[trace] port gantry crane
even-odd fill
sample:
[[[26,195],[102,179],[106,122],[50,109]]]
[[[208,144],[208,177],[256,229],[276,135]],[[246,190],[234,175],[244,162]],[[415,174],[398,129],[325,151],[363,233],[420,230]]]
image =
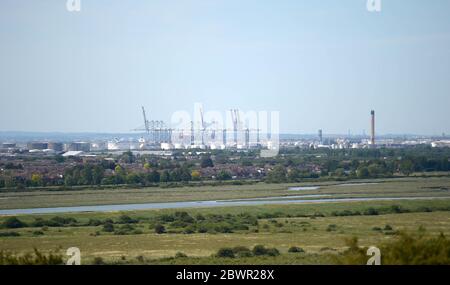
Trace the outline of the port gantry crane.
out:
[[[243,124],[240,118],[240,113],[238,109],[231,109],[230,111],[233,124],[233,128],[234,146],[237,147],[238,143],[238,132],[243,131],[244,131],[245,135],[245,147],[249,148],[250,146],[250,132],[255,131],[256,131],[257,135],[257,144],[259,147],[260,141],[260,130],[259,128],[253,129],[251,129],[247,126],[244,130],[243,128]]]
[[[142,113],[144,121],[144,126],[139,128],[133,129],[133,131],[144,131],[150,136],[150,140],[155,143],[163,142],[170,142],[171,138],[171,135],[173,130],[169,128],[165,125],[164,121],[160,120],[153,120],[149,121],[147,118],[147,115],[144,107],[142,105]]]
[[[183,140],[186,130],[190,135],[190,144],[191,146],[195,145],[195,130],[196,132],[194,121],[190,121],[190,126],[189,131],[184,128],[178,129],[174,129],[167,127],[163,120],[148,120],[147,114],[144,106],[141,106],[144,123],[143,127],[133,129],[133,131],[145,131],[150,138],[151,142],[155,143],[166,142],[172,142],[172,135],[174,132],[178,133],[179,139]],[[250,132],[257,131],[257,145],[260,144],[260,128],[251,129],[247,126],[244,130],[240,115],[240,111],[237,109],[230,109],[231,116],[233,127],[232,129],[228,129],[225,127],[221,129],[223,136],[223,144],[227,145],[227,132],[232,131],[233,133],[233,146],[238,147],[238,136],[239,132],[245,132],[245,147],[250,148]],[[216,132],[218,130],[216,121],[206,122],[204,118],[204,113],[202,107],[200,107],[200,114],[199,129],[201,137],[201,144],[205,146],[205,134],[208,134],[209,127],[214,126],[214,127],[210,129],[210,136],[211,140],[215,140],[216,136]]]

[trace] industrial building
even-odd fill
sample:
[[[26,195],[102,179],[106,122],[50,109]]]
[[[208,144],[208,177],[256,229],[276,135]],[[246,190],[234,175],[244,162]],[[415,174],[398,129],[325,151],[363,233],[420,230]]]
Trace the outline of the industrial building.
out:
[[[48,143],[46,142],[29,142],[27,145],[27,149],[30,150],[43,150],[48,149]]]
[[[72,142],[67,145],[67,151],[78,151],[89,152],[91,147],[91,144],[88,142]]]
[[[56,152],[60,152],[64,150],[64,144],[59,142],[49,142],[47,148]]]
[[[16,147],[16,143],[2,143],[2,147],[3,149],[14,148]]]

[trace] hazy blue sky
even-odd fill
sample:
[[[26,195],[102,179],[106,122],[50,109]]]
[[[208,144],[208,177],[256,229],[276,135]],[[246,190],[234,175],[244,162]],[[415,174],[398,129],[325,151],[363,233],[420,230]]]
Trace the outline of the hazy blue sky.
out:
[[[66,0],[0,0],[0,130],[47,131],[83,131],[104,132],[127,131],[142,124],[140,105],[146,106],[152,118],[169,120],[172,112],[179,110],[192,111],[195,102],[202,102],[205,109],[226,111],[231,108],[246,110],[279,110],[282,132],[313,133],[321,127],[325,133],[361,133],[364,128],[368,134],[370,109],[377,111],[378,133],[410,133],[433,134],[450,133],[450,0],[382,0],[382,13],[371,13],[366,10],[366,0],[291,0],[81,0],[82,12],[71,13],[66,10]]]

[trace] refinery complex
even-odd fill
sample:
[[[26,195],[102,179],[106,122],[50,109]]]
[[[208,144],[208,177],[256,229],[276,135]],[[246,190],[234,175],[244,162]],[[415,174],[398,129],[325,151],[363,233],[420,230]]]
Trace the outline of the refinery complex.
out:
[[[294,147],[308,149],[359,149],[384,147],[389,148],[404,147],[418,145],[429,145],[433,147],[450,147],[450,140],[443,133],[441,137],[409,136],[384,136],[376,137],[375,120],[375,110],[370,111],[370,135],[326,135],[321,128],[316,135],[297,135],[269,134],[258,127],[250,128],[241,120],[241,112],[236,109],[230,110],[231,126],[224,127],[215,122],[205,122],[201,108],[199,122],[190,121],[186,128],[171,128],[163,120],[152,120],[148,119],[145,108],[142,107],[143,125],[134,129],[132,133],[110,137],[106,135],[74,140],[64,138],[58,139],[30,139],[29,141],[0,138],[0,153],[5,154],[24,152],[39,154],[61,154],[65,156],[95,155],[97,153],[130,151],[166,155],[170,155],[172,150],[217,150],[232,149],[242,151],[256,149],[273,149]]]

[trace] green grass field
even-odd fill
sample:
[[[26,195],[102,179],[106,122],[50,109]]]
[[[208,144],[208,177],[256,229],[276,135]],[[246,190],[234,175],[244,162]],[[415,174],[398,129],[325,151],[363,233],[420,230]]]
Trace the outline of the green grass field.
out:
[[[49,220],[55,217],[76,219],[76,223],[58,226],[47,226],[0,229],[0,234],[15,232],[20,236],[0,236],[0,250],[23,254],[36,248],[44,252],[59,249],[63,254],[68,247],[80,247],[83,263],[92,263],[97,256],[108,262],[113,263],[183,264],[325,264],[334,262],[329,257],[346,249],[345,240],[354,236],[358,237],[361,246],[377,245],[396,238],[397,232],[417,232],[419,228],[424,229],[431,236],[450,235],[450,199],[435,200],[412,200],[320,203],[209,208],[133,211],[125,212],[101,212],[30,215],[16,216],[22,221],[30,225],[38,219]],[[306,194],[330,194],[344,197],[377,196],[391,197],[404,196],[449,196],[450,178],[410,178],[376,181],[377,184],[338,186],[333,183],[322,184],[320,189],[309,191],[287,191],[288,184],[273,185],[263,184],[220,187],[160,189],[77,191],[50,192],[46,191],[18,193],[2,193],[1,209],[11,208],[95,204],[195,200],[223,199]],[[163,218],[178,211],[184,211],[192,217],[204,216],[207,220],[211,217],[219,216],[238,225],[230,232],[210,231],[200,232],[201,220],[196,217],[193,225],[179,225],[174,222],[163,222],[168,233],[156,234],[153,226]],[[277,248],[280,252],[279,256],[250,257],[229,259],[212,257],[220,248],[242,246],[251,248],[258,244]],[[104,231],[103,225],[87,225],[91,219],[103,220],[112,219],[117,230],[125,226],[118,221],[124,213],[135,220],[132,231],[121,234]],[[242,213],[258,221],[245,228],[239,228]],[[302,247],[306,253],[288,253],[288,249],[293,246]],[[179,252],[186,254],[187,258],[171,258]],[[9,217],[0,217],[1,224]],[[129,197],[123,202],[119,197]],[[187,232],[190,227],[195,230]]]

